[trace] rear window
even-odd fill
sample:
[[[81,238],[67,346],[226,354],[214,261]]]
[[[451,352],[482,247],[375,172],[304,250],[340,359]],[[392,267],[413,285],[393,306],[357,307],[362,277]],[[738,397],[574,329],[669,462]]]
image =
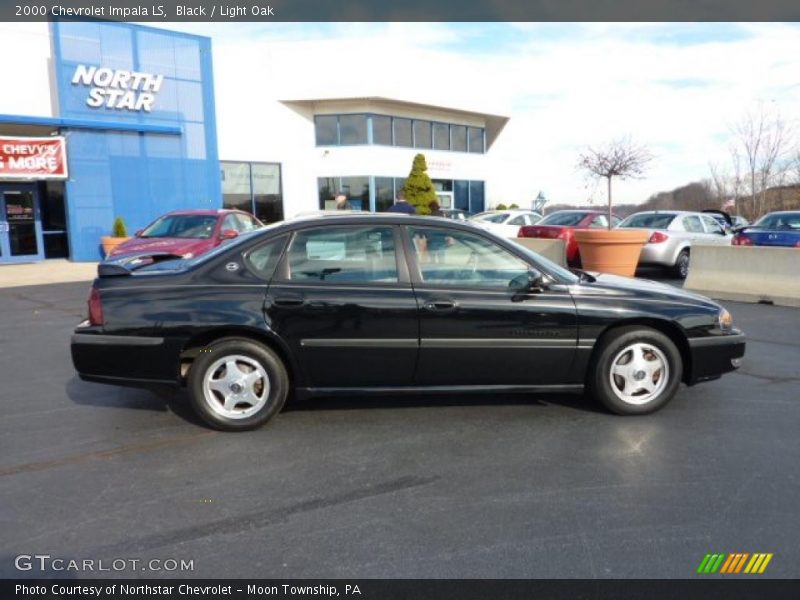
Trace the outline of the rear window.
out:
[[[160,218],[142,232],[140,237],[147,238],[179,238],[206,239],[210,238],[215,228],[218,216],[214,215],[190,215],[168,215]]]
[[[547,216],[539,222],[539,225],[573,226],[578,225],[585,217],[587,213],[561,212],[557,212]]]
[[[652,229],[667,229],[676,216],[675,214],[646,213],[632,215],[619,224],[619,227],[645,228]]]
[[[769,229],[800,230],[800,213],[786,213],[778,214],[775,213],[766,215],[756,222],[754,226]]]
[[[473,217],[473,220],[478,221],[494,223],[502,223],[509,217],[509,213],[481,213]]]

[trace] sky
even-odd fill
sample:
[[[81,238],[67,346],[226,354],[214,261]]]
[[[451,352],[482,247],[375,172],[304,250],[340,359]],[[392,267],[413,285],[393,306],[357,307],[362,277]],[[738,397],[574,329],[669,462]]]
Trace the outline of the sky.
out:
[[[614,182],[614,202],[642,202],[654,193],[710,177],[709,162],[727,166],[733,127],[747,111],[759,106],[778,111],[791,123],[800,110],[800,25],[784,23],[682,23],[566,23],[174,23],[164,27],[212,37],[215,70],[248,70],[248,56],[259,55],[268,72],[255,74],[263,86],[276,85],[284,97],[302,97],[324,88],[331,96],[384,95],[409,100],[424,98],[448,106],[504,115],[511,118],[487,156],[494,174],[490,200],[526,204],[541,190],[551,203],[605,203],[605,186],[592,183],[577,168],[578,156],[585,148],[625,136],[648,147],[655,157],[642,179]]]

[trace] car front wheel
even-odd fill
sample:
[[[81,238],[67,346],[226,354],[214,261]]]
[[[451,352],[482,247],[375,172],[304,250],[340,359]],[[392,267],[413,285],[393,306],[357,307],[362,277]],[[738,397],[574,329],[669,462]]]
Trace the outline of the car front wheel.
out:
[[[202,349],[189,371],[188,386],[193,407],[199,416],[211,426],[221,430],[238,431],[254,429],[264,424],[282,409],[288,393],[289,382],[286,369],[281,360],[272,350],[252,340],[231,338],[215,342]]]
[[[682,378],[683,365],[680,353],[671,339],[659,331],[646,327],[624,327],[610,333],[598,348],[587,377],[587,385],[591,394],[612,412],[622,415],[630,415],[651,413],[663,407],[676,393]]]

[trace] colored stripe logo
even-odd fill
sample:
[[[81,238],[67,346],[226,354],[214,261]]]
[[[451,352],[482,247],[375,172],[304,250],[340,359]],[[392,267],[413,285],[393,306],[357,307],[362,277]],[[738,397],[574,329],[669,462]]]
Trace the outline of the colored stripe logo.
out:
[[[696,572],[699,574],[762,574],[773,557],[773,553],[710,553],[705,555],[698,567]]]

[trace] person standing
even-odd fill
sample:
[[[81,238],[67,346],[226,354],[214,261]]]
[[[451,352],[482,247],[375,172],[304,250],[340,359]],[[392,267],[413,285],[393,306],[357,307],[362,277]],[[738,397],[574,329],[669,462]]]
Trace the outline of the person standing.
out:
[[[389,208],[387,212],[402,213],[411,215],[417,212],[415,207],[406,201],[404,192],[402,190],[397,193],[395,201],[392,207]]]

